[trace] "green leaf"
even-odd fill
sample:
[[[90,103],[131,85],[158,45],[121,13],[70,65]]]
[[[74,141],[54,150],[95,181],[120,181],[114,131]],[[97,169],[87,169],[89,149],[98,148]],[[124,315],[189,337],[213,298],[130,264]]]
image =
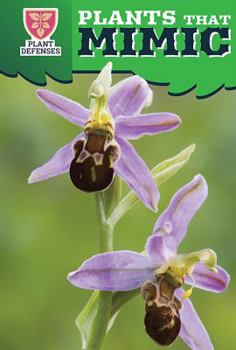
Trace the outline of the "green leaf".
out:
[[[81,336],[82,345],[82,349],[87,349],[94,327],[94,322],[96,318],[99,306],[99,302],[100,292],[98,291],[94,291],[91,296],[84,308],[77,318],[75,322],[76,323],[76,327],[79,329]],[[114,305],[115,306],[111,313],[110,319],[108,323],[107,330],[107,334],[112,327],[118,315],[119,311],[120,308],[118,302],[122,306],[123,303],[120,302],[120,300],[117,300]],[[120,299],[121,298],[117,298],[115,299]],[[119,293],[114,293],[117,294]]]
[[[91,296],[84,308],[77,318],[75,322],[76,326],[79,330],[81,335],[82,345],[82,349],[87,349],[89,341],[91,337],[91,333],[94,326],[94,321],[96,317],[98,309],[99,297],[99,291],[94,291]],[[111,330],[122,306],[127,302],[139,294],[139,289],[134,290],[126,292],[116,292],[113,294],[111,314],[107,329],[107,334]]]
[[[98,307],[98,303],[99,291],[94,291],[91,296],[89,300],[82,311],[77,318],[75,322],[78,329],[79,329],[81,336],[82,345],[82,349],[86,349],[89,340],[93,325],[95,317],[97,313]]]
[[[159,186],[166,182],[167,181],[181,169],[189,160],[196,147],[195,144],[193,144],[186,148],[174,157],[166,160],[162,162],[152,169],[151,173]]]
[[[159,186],[163,184],[179,171],[189,160],[191,156],[195,149],[195,145],[193,144],[185,149],[179,153],[174,157],[166,160],[162,162],[153,168],[151,172],[156,183]],[[133,191],[130,191],[119,203],[115,208],[111,214],[108,220],[108,224],[110,224],[113,228],[123,215],[135,205],[139,200]]]

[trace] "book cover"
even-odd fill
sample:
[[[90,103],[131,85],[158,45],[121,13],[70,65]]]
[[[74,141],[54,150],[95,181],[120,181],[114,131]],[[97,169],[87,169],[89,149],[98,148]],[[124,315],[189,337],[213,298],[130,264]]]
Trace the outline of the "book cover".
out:
[[[1,168],[0,261],[1,277],[0,300],[1,307],[0,350],[83,350],[154,349],[171,346],[173,350],[191,350],[234,349],[236,341],[234,327],[236,319],[235,282],[236,265],[235,248],[236,143],[235,93],[236,83],[236,33],[235,2],[158,0],[112,2],[88,0],[14,0],[2,4],[0,64],[1,74],[0,150]]]

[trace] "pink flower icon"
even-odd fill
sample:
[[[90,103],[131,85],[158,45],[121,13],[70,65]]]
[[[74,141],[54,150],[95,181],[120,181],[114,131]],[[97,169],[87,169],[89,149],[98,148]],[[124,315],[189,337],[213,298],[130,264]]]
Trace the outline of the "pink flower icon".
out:
[[[38,40],[42,40],[51,36],[55,30],[57,26],[58,18],[58,10],[56,9],[25,9],[24,14],[24,19],[25,27],[27,31],[31,36],[32,37]]]

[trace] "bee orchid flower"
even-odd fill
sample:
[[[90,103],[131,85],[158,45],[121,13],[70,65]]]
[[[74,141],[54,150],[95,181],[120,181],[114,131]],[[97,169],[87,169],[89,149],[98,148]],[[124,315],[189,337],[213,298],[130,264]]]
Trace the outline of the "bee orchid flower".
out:
[[[57,113],[75,125],[83,128],[82,132],[70,142],[61,148],[43,165],[32,172],[28,181],[32,183],[41,181],[68,172],[74,185],[80,189],[89,192],[105,190],[111,183],[115,174],[119,176],[136,194],[147,207],[155,210],[159,199],[158,190],[149,170],[127,139],[136,139],[144,135],[151,135],[175,129],[180,123],[179,117],[171,113],[140,114],[143,107],[150,105],[152,101],[152,92],[145,80],[138,76],[132,76],[111,87],[111,76],[112,66],[109,62],[103,69],[91,86],[89,93],[91,103],[89,110],[78,103],[45,89],[37,90],[37,97],[52,111]]]
[[[211,248],[186,254],[177,254],[179,245],[185,236],[191,219],[206,199],[208,191],[206,180],[200,175],[196,175],[193,180],[185,185],[175,194],[166,210],[161,214],[154,227],[153,233],[147,240],[144,253],[139,253],[132,251],[117,251],[97,255],[84,262],[79,269],[69,274],[68,279],[72,284],[79,288],[109,291],[129,291],[141,287],[141,292],[145,300],[145,327],[148,334],[160,345],[170,345],[179,335],[192,350],[212,350],[213,346],[209,337],[189,298],[194,287],[215,293],[224,292],[229,282],[229,275],[223,268],[217,265],[216,253]],[[186,283],[191,288],[186,291],[182,288]]]

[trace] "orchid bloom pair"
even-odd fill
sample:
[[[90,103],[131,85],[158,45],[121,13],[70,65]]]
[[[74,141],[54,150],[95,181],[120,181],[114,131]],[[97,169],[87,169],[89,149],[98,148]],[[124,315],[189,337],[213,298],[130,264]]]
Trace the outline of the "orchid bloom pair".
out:
[[[33,171],[28,181],[32,183],[44,180],[65,173],[69,172],[73,183],[81,189],[90,191],[103,189],[111,183],[113,176],[113,170],[136,194],[143,203],[152,210],[156,210],[159,197],[159,192],[147,166],[127,140],[136,139],[144,135],[151,135],[171,130],[179,126],[180,120],[176,114],[167,113],[140,114],[142,108],[150,105],[152,101],[152,92],[145,80],[137,76],[130,77],[111,87],[111,72],[112,66],[109,62],[101,72],[91,86],[89,93],[91,101],[90,110],[73,101],[47,90],[37,90],[37,96],[50,110],[57,113],[74,124],[83,128],[82,132],[70,142],[58,150],[47,163]],[[97,185],[96,189],[93,184]]]
[[[146,302],[146,312],[145,323],[147,333],[161,345],[168,345],[179,335],[192,350],[213,350],[213,345],[189,298],[194,287],[217,293],[224,291],[229,283],[229,275],[223,268],[217,265],[217,258],[214,251],[207,249],[187,254],[177,254],[178,247],[185,236],[191,219],[206,199],[208,191],[207,183],[203,176],[197,175],[193,180],[181,188],[173,197],[167,209],[161,214],[154,227],[153,233],[147,240],[144,253],[139,253],[132,251],[117,251],[96,255],[84,262],[79,269],[69,274],[68,279],[76,287],[93,290],[114,291],[128,291],[142,287],[142,293]],[[191,285],[190,290],[184,291],[182,287],[184,283]]]
[[[193,180],[184,186],[175,194],[168,207],[160,216],[154,227],[153,233],[147,240],[144,252],[139,253],[132,251],[117,251],[96,255],[84,262],[79,269],[69,274],[68,279],[76,287],[93,290],[112,291],[129,291],[140,288],[145,301],[145,325],[147,333],[160,345],[170,345],[179,335],[192,350],[213,350],[213,345],[189,298],[194,287],[214,292],[223,292],[229,283],[229,276],[225,270],[217,265],[217,258],[214,251],[207,249],[187,254],[177,254],[177,250],[186,233],[191,219],[206,199],[208,190],[206,180],[198,174]],[[140,114],[143,108],[150,105],[152,101],[152,92],[145,80],[137,76],[130,77],[111,87],[111,73],[112,65],[108,63],[93,83],[89,91],[90,109],[48,90],[37,90],[37,96],[51,111],[55,112],[76,125],[83,128],[82,132],[70,142],[57,151],[47,163],[33,171],[29,179],[29,183],[41,181],[68,172],[74,185],[80,189],[90,192],[104,190],[111,184],[115,173],[136,193],[136,195],[149,209],[156,210],[159,197],[159,193],[153,178],[147,167],[128,140],[136,139],[144,135],[151,135],[175,129],[180,123],[179,117],[171,113]],[[182,290],[185,283],[192,287],[186,291]]]

